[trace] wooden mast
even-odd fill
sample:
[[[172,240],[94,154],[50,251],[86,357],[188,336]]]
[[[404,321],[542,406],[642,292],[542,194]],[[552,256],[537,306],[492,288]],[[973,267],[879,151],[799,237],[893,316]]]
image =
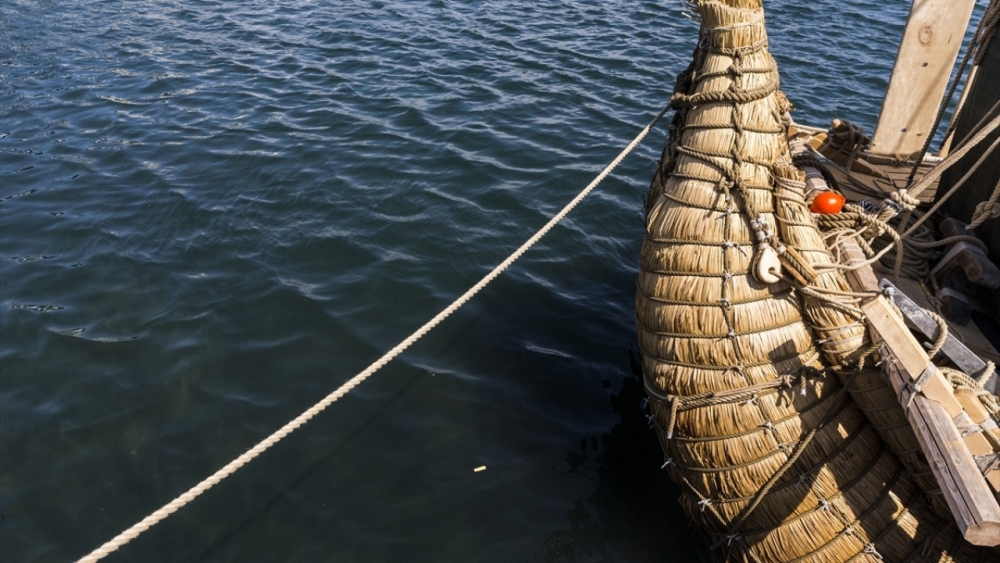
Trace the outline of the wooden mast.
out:
[[[870,152],[879,155],[907,157],[919,152],[923,147],[932,128],[975,4],[975,0],[914,0],[872,141]]]

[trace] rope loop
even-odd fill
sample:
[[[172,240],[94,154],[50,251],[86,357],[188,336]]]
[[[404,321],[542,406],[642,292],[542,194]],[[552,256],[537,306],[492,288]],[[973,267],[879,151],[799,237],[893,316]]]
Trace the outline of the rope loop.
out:
[[[678,91],[671,98],[671,108],[676,109],[688,109],[708,103],[747,103],[763,99],[776,91],[778,87],[778,76],[776,67],[772,65],[769,70],[769,77],[768,82],[756,88],[748,89],[720,91],[712,91],[689,94]]]
[[[968,228],[971,230],[976,228],[990,219],[1000,217],[1000,179],[997,184],[988,200],[982,202],[977,205],[973,214]]]
[[[920,200],[909,195],[907,189],[899,189],[891,194],[891,200],[904,210],[911,211],[917,208],[920,204]]]

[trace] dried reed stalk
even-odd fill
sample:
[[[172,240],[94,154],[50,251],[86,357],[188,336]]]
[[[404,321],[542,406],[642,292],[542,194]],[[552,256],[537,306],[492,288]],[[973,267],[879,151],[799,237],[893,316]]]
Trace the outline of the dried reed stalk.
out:
[[[819,268],[820,273],[811,282],[811,286],[823,292],[819,295],[807,294],[803,299],[803,312],[818,337],[823,354],[830,364],[839,367],[834,370],[847,388],[854,402],[864,413],[869,422],[876,428],[888,448],[898,456],[917,484],[927,494],[933,508],[941,517],[951,518],[950,510],[940,494],[940,489],[898,399],[872,357],[866,358],[866,364],[859,365],[863,353],[872,351],[872,344],[857,297],[850,295],[852,289],[841,270]],[[789,164],[780,163],[775,168],[777,211],[782,239],[797,249],[811,267],[837,263],[808,209],[804,196],[804,174]]]
[[[802,312],[807,309],[811,320],[843,321],[816,303],[803,303],[785,282],[766,284],[756,279],[769,249],[780,245],[774,177],[789,160],[782,115],[788,103],[777,90],[777,69],[768,52],[760,0],[696,1],[702,20],[701,40],[690,68],[678,81],[677,106],[669,143],[651,186],[637,288],[636,314],[645,381],[665,458],[664,466],[683,491],[681,502],[690,518],[710,536],[716,555],[731,561],[775,562],[780,561],[939,561],[983,553],[956,541],[958,531],[946,528],[923,502],[920,489],[854,403],[847,399],[840,380],[826,368]],[[827,351],[850,362],[864,341],[849,333],[827,334]],[[791,244],[785,252],[803,266],[825,259],[808,247],[799,254]]]

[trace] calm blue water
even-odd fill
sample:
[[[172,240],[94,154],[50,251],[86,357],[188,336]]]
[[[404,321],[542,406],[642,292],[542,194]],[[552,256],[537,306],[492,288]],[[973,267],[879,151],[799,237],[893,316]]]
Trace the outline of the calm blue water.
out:
[[[372,362],[485,274],[584,186],[664,104],[694,45],[697,29],[677,1],[509,1],[158,2],[4,0],[0,10],[0,551],[5,562],[67,561],[82,556],[226,463]],[[273,450],[116,554],[107,561],[634,561],[695,561],[708,556],[676,505],[677,492],[659,470],[658,446],[643,420],[633,368],[633,297],[645,191],[665,135],[662,127],[587,201],[502,278],[407,353]],[[840,116],[873,128],[905,17],[907,4],[824,0],[768,4],[772,44],[799,121],[820,125]]]

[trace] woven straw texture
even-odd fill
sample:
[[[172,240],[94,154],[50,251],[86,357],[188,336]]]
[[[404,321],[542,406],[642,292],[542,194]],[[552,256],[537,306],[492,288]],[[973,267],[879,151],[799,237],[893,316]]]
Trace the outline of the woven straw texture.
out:
[[[842,272],[836,269],[822,269],[823,265],[835,264],[839,261],[832,256],[804,200],[804,173],[780,162],[775,168],[777,215],[781,239],[798,251],[813,274],[801,299],[804,317],[813,330],[824,356],[847,389],[855,405],[860,408],[871,425],[876,429],[886,445],[898,457],[939,515],[950,518],[950,512],[904,411],[882,372],[876,365],[877,357],[856,296],[850,295],[851,288]]]
[[[922,491],[850,397],[830,365],[848,366],[840,374],[857,388],[880,381],[876,372],[855,373],[865,342],[858,320],[830,311],[830,304],[804,298],[785,283],[763,284],[753,275],[766,247],[779,250],[785,270],[809,277],[811,264],[832,260],[810,218],[797,215],[802,196],[796,171],[790,169],[783,117],[788,102],[778,91],[777,67],[769,54],[760,0],[697,1],[702,20],[701,38],[691,66],[678,80],[670,141],[651,185],[637,290],[636,315],[645,381],[669,476],[682,488],[681,502],[690,518],[706,533],[719,560],[759,562],[798,561],[987,561],[990,554],[968,545],[925,504]],[[819,332],[827,358],[816,348],[810,323],[832,329]],[[823,275],[824,283],[842,289],[843,279]],[[788,197],[775,198],[779,177]]]

